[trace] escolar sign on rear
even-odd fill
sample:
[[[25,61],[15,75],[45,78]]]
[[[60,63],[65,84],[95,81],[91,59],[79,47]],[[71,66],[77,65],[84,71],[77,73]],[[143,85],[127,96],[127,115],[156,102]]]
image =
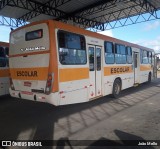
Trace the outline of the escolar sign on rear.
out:
[[[49,44],[49,35],[48,26],[46,23],[42,23],[32,26],[28,26],[24,28],[18,29],[14,31],[11,33],[10,42],[10,49],[11,49],[9,54],[10,58],[9,60],[10,68],[10,72],[13,84],[12,86],[14,87],[13,89],[17,91],[24,91],[31,92],[36,89],[45,91],[48,74],[49,62],[50,58],[49,49],[50,45]]]
[[[37,71],[17,71],[17,76],[21,76],[32,77],[37,77],[38,75],[37,76]]]

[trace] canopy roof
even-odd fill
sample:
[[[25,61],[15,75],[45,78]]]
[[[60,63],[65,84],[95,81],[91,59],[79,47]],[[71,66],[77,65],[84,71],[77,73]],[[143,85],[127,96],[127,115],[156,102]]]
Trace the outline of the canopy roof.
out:
[[[52,19],[64,22],[85,28],[89,28],[92,30],[101,30],[101,31],[127,25],[134,24],[140,22],[147,21],[160,18],[159,13],[156,12],[160,9],[160,0],[0,0],[0,25],[8,25],[14,27],[18,27],[24,25],[28,22],[32,22],[41,20]]]

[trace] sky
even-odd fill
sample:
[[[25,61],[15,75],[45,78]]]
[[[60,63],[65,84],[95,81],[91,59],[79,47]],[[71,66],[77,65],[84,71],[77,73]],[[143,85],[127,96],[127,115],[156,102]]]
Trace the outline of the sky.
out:
[[[114,29],[110,30],[102,31],[104,32],[99,32],[99,33],[111,36],[115,38],[116,38],[140,45],[154,49],[157,53],[160,53],[160,19],[155,20],[151,21],[136,24],[127,26]],[[7,42],[9,41],[9,34],[11,30],[10,27],[2,26],[0,26],[0,41]]]
[[[123,40],[133,43],[141,45],[147,47],[151,48],[160,53],[160,20],[157,19],[157,20],[145,22],[132,25],[118,28],[110,30],[105,31],[103,32],[99,32],[102,34],[107,35]]]

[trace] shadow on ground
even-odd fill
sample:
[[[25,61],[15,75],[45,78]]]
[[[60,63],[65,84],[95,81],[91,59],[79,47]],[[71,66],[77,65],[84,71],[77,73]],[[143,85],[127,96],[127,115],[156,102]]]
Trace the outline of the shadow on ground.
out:
[[[107,149],[141,149],[154,149],[154,147],[150,145],[140,146],[137,144],[142,143],[142,142],[147,144],[147,141],[145,140],[141,137],[123,131],[117,130],[115,130],[114,133],[118,136],[119,140],[113,140],[102,137],[100,139],[96,140],[79,140],[81,141],[75,140],[68,140],[68,138],[62,138],[58,141],[56,149],[63,149],[67,146],[69,149],[73,149],[73,148],[78,146],[82,146],[85,148],[86,149],[104,149],[108,148]],[[86,147],[84,147],[84,146],[88,146]]]
[[[0,97],[0,140],[58,140],[62,138],[68,138],[72,135],[88,128],[112,116],[121,111],[136,105],[136,104],[145,100],[151,97],[160,92],[160,86],[159,88],[160,79],[158,79],[150,84],[143,84],[138,87],[128,89],[122,92],[122,94],[120,98],[116,100],[107,96],[90,102],[71,105],[55,107],[55,106],[45,103],[33,102],[31,101],[18,99],[7,96]],[[124,137],[127,133],[115,130],[115,132],[120,138]],[[133,134],[128,134],[131,136]],[[51,146],[47,148],[52,148]]]

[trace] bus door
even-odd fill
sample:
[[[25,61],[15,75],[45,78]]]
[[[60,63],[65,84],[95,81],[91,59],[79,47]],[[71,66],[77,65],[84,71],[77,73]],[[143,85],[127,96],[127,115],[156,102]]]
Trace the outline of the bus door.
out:
[[[89,98],[92,98],[102,95],[102,72],[101,67],[102,69],[101,64],[102,64],[101,51],[101,47],[97,46],[89,45],[88,49],[89,55],[88,53],[89,57],[89,69],[90,69],[89,71],[90,83]]]
[[[133,69],[134,73],[134,84],[139,83],[139,76],[140,66],[140,62],[139,58],[140,60],[139,56],[139,52],[137,52],[133,51],[133,67],[134,71]]]

